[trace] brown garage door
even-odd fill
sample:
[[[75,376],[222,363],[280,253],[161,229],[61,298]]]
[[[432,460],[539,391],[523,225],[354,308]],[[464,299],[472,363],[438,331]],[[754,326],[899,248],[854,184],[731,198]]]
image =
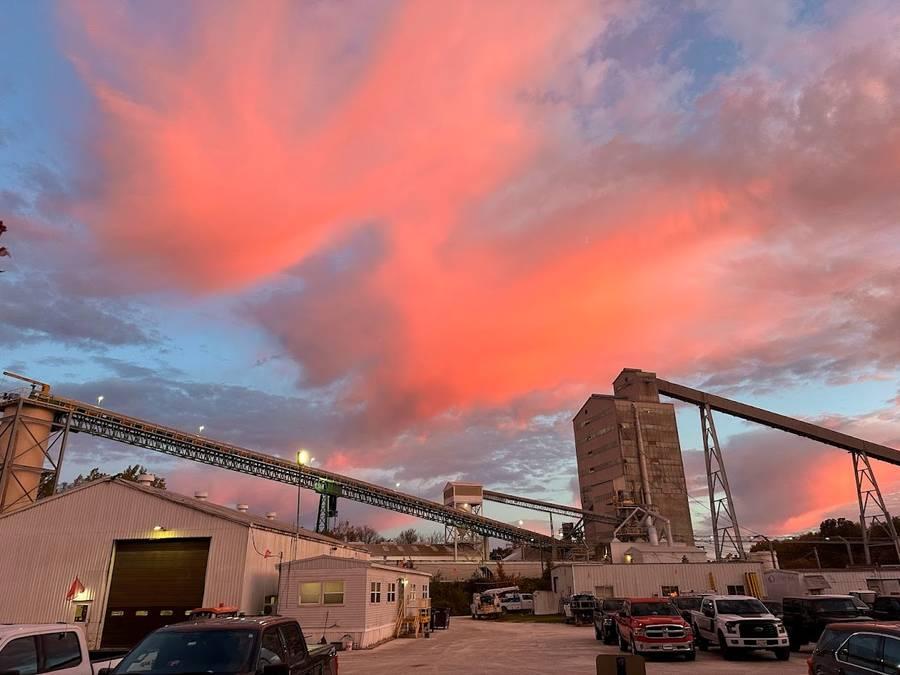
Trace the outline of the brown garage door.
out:
[[[130,647],[151,631],[168,624],[184,620],[189,611],[202,605],[210,539],[177,539],[146,541],[117,541],[114,564],[107,605],[101,647],[106,648]]]

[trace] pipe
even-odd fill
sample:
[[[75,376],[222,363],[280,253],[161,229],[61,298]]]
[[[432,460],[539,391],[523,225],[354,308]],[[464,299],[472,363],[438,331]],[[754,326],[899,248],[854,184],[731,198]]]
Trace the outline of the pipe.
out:
[[[638,455],[640,476],[641,480],[642,500],[645,507],[649,508],[652,504],[652,497],[650,491],[648,475],[649,471],[647,466],[640,424],[638,407],[636,403],[632,403],[632,407],[634,419],[636,446]],[[648,539],[651,545],[655,546],[659,545],[658,533],[655,526],[653,517],[648,513],[645,523],[648,535]]]

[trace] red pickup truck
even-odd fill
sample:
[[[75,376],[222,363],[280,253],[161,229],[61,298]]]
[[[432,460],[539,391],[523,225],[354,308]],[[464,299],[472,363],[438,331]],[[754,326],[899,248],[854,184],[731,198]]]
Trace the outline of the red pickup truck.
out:
[[[662,654],[666,653],[683,654],[687,660],[692,661],[695,657],[692,629],[669,598],[627,598],[616,619],[620,649],[637,655]]]

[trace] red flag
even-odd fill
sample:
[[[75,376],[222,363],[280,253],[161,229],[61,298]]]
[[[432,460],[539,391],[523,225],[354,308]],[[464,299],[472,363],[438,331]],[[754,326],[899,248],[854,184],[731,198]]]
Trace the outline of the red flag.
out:
[[[85,588],[79,578],[76,576],[69,588],[66,596],[66,600],[71,600],[77,595],[84,592]]]

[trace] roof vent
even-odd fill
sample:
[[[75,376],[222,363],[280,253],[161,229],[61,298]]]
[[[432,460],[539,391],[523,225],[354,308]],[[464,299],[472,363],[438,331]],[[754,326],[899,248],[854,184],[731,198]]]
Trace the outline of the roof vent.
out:
[[[265,516],[267,520],[273,521],[277,518],[277,513],[275,512],[266,512]]]
[[[152,485],[155,480],[155,476],[152,474],[142,474],[137,477],[137,482],[142,485],[148,487],[152,486]]]
[[[238,503],[236,507],[237,511],[238,511],[242,513],[247,513],[250,507],[246,504],[240,503]]]
[[[207,501],[208,499],[208,492],[206,491],[196,491],[194,494],[194,498],[200,501]]]

